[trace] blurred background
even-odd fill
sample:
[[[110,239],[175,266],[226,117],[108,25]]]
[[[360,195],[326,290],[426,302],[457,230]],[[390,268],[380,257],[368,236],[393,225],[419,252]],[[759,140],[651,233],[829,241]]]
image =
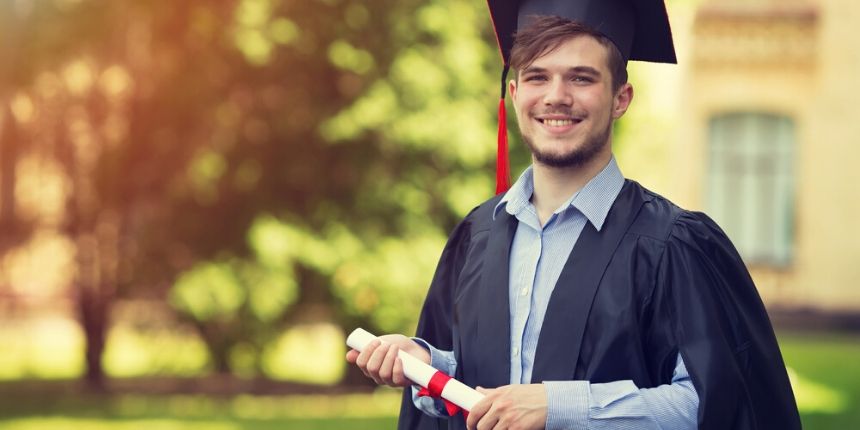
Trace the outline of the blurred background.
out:
[[[463,215],[494,192],[495,120],[500,63],[485,2],[478,0],[0,0],[0,429],[284,429],[394,428],[399,392],[377,388],[343,361],[345,334],[359,326],[377,333],[411,333],[447,234]],[[860,3],[842,0],[667,0],[679,61],[678,66],[630,63],[636,95],[632,108],[616,126],[615,153],[625,174],[690,209],[707,211],[726,229],[750,268],[773,318],[806,429],[839,429],[860,427],[860,238],[855,225],[860,216],[859,144]],[[529,163],[510,116],[514,175]]]

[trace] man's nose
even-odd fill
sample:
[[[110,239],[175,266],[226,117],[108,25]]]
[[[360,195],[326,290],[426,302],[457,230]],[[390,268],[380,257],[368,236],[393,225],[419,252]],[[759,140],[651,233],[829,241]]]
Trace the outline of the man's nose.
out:
[[[568,106],[572,105],[573,99],[573,95],[570,88],[564,79],[552,79],[547,87],[547,91],[544,97],[544,103],[548,105],[563,105]]]

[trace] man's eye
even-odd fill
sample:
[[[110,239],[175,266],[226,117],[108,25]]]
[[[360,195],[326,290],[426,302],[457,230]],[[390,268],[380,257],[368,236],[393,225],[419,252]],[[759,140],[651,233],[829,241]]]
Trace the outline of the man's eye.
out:
[[[571,79],[575,82],[580,83],[590,83],[594,80],[589,77],[581,76],[576,76]]]
[[[547,79],[543,76],[539,75],[531,75],[533,76],[528,76],[524,79],[528,82],[539,81],[543,81]]]

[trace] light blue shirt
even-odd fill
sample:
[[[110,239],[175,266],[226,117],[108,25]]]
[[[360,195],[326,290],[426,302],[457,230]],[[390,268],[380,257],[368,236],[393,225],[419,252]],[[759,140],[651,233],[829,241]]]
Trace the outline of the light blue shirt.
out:
[[[611,207],[624,183],[624,179],[613,157],[605,168],[552,214],[542,227],[531,199],[534,190],[532,167],[526,170],[496,206],[494,216],[503,209],[519,221],[511,249],[509,281],[511,335],[510,346],[510,384],[529,384],[531,380],[536,348],[549,299],[566,261],[587,222],[600,231]],[[589,381],[544,381],[548,401],[546,429],[695,429],[697,422],[698,397],[679,353],[671,384],[641,390],[630,380],[590,385]],[[453,376],[457,364],[452,351],[440,351],[419,339],[415,339],[431,351],[431,365]],[[413,400],[420,409],[433,416],[447,416],[441,403],[425,397],[420,399],[413,387]]]

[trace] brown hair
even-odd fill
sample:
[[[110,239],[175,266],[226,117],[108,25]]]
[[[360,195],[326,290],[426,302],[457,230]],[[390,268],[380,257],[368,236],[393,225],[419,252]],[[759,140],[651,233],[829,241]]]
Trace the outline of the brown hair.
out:
[[[612,77],[612,89],[615,93],[628,79],[626,63],[616,45],[602,34],[580,23],[556,16],[530,16],[530,23],[516,32],[510,58],[510,66],[518,71],[528,66],[539,57],[556,48],[562,43],[571,38],[583,35],[591,36],[607,49],[608,66]]]

